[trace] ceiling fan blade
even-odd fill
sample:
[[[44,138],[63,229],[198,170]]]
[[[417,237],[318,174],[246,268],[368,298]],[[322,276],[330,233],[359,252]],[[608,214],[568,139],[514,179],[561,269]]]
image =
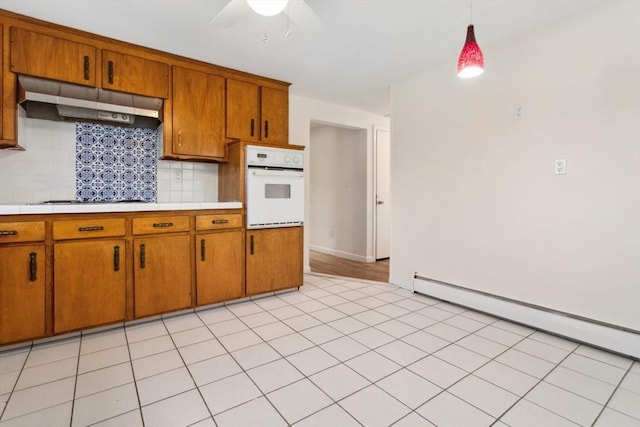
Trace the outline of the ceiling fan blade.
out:
[[[211,19],[210,24],[214,25],[218,28],[229,28],[236,24],[242,17],[250,12],[250,9],[246,0],[231,0],[218,14]]]
[[[313,31],[321,29],[323,25],[321,20],[305,0],[289,0],[289,4],[285,11],[288,15],[289,19],[295,24],[295,26],[306,31]]]

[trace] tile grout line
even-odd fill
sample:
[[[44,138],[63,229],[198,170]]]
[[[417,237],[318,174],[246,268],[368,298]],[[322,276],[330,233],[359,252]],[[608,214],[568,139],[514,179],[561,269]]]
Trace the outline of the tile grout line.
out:
[[[632,362],[624,374],[619,381],[616,387],[611,394],[607,400],[602,406],[598,414],[594,420],[592,424],[593,426],[596,423],[616,393],[620,388],[624,380],[631,371],[632,367],[633,369],[634,362]],[[624,413],[622,414],[627,415],[632,418],[636,418]],[[609,408],[613,410],[613,408]]]
[[[74,412],[76,400],[76,395],[78,383],[79,371],[80,357],[82,352],[83,336],[84,335],[81,331],[79,338],[78,349],[76,364],[73,395],[71,402],[71,414],[69,423],[69,427],[72,427],[73,423]]]
[[[11,390],[8,394],[9,394],[7,401],[3,409],[0,413],[0,422],[4,421],[4,416],[17,386],[18,382],[24,371],[27,362],[30,356],[33,349],[33,342],[30,343],[29,349],[20,369],[20,372],[17,377]]]
[[[142,412],[142,408],[138,386],[138,382],[136,378],[135,371],[133,365],[133,359],[131,353],[130,343],[128,333],[127,335],[127,330],[125,325],[123,325],[123,335],[124,333],[127,349],[127,353],[129,357],[129,363],[132,374],[136,396],[138,403],[138,409],[143,427],[145,426],[145,420]]]

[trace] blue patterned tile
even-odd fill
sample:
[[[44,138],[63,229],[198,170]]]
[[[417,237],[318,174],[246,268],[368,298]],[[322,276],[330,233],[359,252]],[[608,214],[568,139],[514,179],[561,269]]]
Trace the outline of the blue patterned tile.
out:
[[[76,123],[76,198],[86,201],[115,201],[137,199],[153,202],[157,201],[157,166],[156,151],[158,134],[157,130],[132,128],[86,123]]]

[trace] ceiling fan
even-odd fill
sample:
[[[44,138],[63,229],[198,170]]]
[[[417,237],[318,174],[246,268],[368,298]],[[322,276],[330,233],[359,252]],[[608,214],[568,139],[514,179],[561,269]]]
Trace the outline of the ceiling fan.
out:
[[[287,37],[291,32],[290,22],[294,23],[297,28],[315,29],[320,27],[320,22],[318,17],[305,0],[230,0],[226,6],[215,16],[211,19],[210,23],[220,28],[230,28],[243,19],[253,13],[269,17],[284,14],[287,18],[287,26],[285,34]]]

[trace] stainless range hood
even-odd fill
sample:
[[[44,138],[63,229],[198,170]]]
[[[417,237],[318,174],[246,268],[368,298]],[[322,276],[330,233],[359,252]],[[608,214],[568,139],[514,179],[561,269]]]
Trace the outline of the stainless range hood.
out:
[[[162,99],[129,94],[50,80],[21,75],[18,78],[19,87],[18,94],[18,103],[25,110],[27,117],[59,121],[84,121],[131,127],[151,128],[156,129],[161,122]]]

